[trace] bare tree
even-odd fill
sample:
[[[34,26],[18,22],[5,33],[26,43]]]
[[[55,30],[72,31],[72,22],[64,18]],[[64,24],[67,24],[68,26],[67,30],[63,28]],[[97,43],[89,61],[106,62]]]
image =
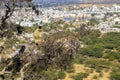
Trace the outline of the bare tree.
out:
[[[5,12],[3,16],[1,17],[0,22],[0,32],[1,38],[4,34],[4,33],[8,33],[9,35],[8,31],[9,32],[10,32],[11,27],[11,23],[9,19],[12,15],[15,9],[15,6],[16,2],[20,1],[18,2],[25,2],[23,1],[30,2],[33,0],[2,0],[2,1],[4,5],[2,6],[5,6]],[[4,29],[7,29],[5,30],[4,32]],[[6,32],[5,31],[8,30],[6,31],[8,32]]]

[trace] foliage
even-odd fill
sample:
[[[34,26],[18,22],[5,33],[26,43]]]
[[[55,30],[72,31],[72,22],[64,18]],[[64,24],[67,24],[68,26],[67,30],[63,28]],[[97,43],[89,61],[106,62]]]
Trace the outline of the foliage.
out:
[[[114,60],[116,59],[120,60],[120,53],[119,52],[115,52],[111,51],[105,55],[105,59],[106,58],[110,60]]]
[[[75,71],[73,66],[70,67],[65,71],[69,73],[74,73],[74,71]]]
[[[83,80],[83,78],[85,78],[90,74],[86,73],[78,73],[78,74],[71,77],[75,80]]]
[[[120,28],[120,25],[115,25],[114,27],[116,28]]]
[[[43,75],[46,75],[45,79],[46,78],[45,80],[49,80],[47,79],[51,80],[54,80],[61,79],[65,78],[65,73],[62,71],[50,70],[49,69],[43,73],[45,74]]]
[[[65,78],[65,74],[64,71],[59,71],[58,74],[58,79],[64,79]]]
[[[82,49],[80,52],[81,54],[94,57],[99,57],[97,58],[103,57],[104,53],[105,55],[105,57],[109,59],[114,59],[112,60],[117,59],[119,60],[119,49],[120,41],[119,43],[120,37],[120,33],[115,32],[111,32],[106,34],[101,38],[99,38],[100,34],[98,31],[90,31],[89,33],[91,34],[87,34],[87,35],[82,37],[81,40],[83,40],[83,41],[87,46],[87,47]],[[117,52],[116,53],[112,51],[116,50]],[[107,51],[108,51],[109,49],[109,52],[104,52]]]
[[[24,31],[27,33],[32,33],[38,28],[35,26],[31,27],[24,27]]]
[[[92,68],[96,69],[97,72],[101,72],[103,68],[108,68],[110,64],[111,66],[111,64],[109,61],[105,60],[100,60],[94,59],[90,59],[88,60],[87,60],[83,63],[91,67]]]
[[[97,79],[98,77],[99,76],[95,75],[94,74],[93,79]]]
[[[111,72],[110,80],[120,80],[120,70],[118,69],[116,69]]]
[[[99,58],[103,56],[102,50],[103,52],[103,47],[100,45],[95,44],[97,45],[92,45],[87,47],[87,48],[81,50],[81,54],[95,57]]]
[[[83,64],[86,59],[81,55],[79,54],[77,54],[74,56],[73,63],[82,64]]]

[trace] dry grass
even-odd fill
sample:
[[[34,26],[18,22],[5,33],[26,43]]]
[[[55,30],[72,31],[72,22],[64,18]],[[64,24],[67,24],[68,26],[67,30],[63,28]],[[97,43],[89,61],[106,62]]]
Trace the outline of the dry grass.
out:
[[[78,73],[83,72],[87,72],[87,71],[91,69],[87,67],[86,67],[82,64],[74,64],[73,66],[75,71],[76,72],[72,73],[65,72],[66,76],[65,79],[61,79],[64,80],[75,80],[70,77],[77,74]],[[109,80],[110,75],[110,71],[106,72],[103,70],[102,72],[102,76],[98,76],[101,74],[99,73],[94,70],[94,71],[88,74],[90,75],[86,78],[82,80],[94,80],[92,79],[96,76],[98,79],[96,80]]]

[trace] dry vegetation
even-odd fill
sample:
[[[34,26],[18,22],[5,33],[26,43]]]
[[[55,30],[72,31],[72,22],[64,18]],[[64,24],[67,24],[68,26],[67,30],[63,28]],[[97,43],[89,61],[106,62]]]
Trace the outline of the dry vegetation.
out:
[[[39,79],[46,80],[91,80],[95,79],[102,80],[120,80],[120,63],[119,65],[120,59],[120,46],[119,48],[120,42],[119,43],[120,37],[120,33],[108,33],[101,36],[100,32],[96,30],[91,30],[84,24],[77,28],[71,23],[66,23],[63,21],[54,22],[49,24],[45,24],[43,28],[43,31],[48,33],[50,35],[44,35],[43,38],[43,42],[39,44],[35,44],[34,41],[30,41],[29,39],[23,39],[24,37],[24,33],[31,32],[31,33],[37,28],[32,28],[28,29],[26,26],[26,28],[22,28],[22,27],[18,25],[14,25],[14,24],[8,21],[9,17],[10,17],[14,10],[14,4],[12,7],[8,6],[5,7],[10,9],[7,9],[5,14],[7,14],[1,19],[1,23],[0,28],[1,28],[0,35],[1,36],[0,43],[0,55],[2,56],[2,60],[0,66],[0,78],[4,78],[6,80],[11,80],[9,79],[18,80],[16,79],[23,80],[41,80]],[[13,56],[9,56],[14,52],[14,54],[17,50],[17,54]],[[75,28],[75,30],[70,30],[67,28]],[[36,7],[33,7],[35,11],[36,11]],[[53,33],[52,31],[57,31]],[[21,39],[20,37],[22,37],[22,41]],[[60,26],[63,25],[63,27]],[[9,25],[11,26],[6,26]]]

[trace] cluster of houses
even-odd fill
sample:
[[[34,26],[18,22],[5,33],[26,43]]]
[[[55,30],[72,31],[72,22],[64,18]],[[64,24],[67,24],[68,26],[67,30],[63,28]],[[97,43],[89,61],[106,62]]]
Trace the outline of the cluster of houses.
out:
[[[33,12],[32,8],[27,8],[25,7],[21,9],[17,8],[15,10],[13,14],[10,18],[10,19],[13,23],[20,24],[22,26],[26,26],[31,27],[35,25],[38,25],[52,22],[57,20],[61,20],[61,19],[67,22],[88,22],[92,19],[94,19],[98,21],[100,23],[96,26],[100,31],[104,32],[113,31],[119,32],[119,29],[117,28],[112,28],[115,24],[116,22],[120,22],[120,15],[118,14],[120,11],[120,6],[115,4],[116,5],[114,5],[110,7],[101,6],[97,7],[98,6],[94,5],[87,7],[83,7],[85,8],[67,10],[67,7],[63,6],[65,7],[54,7],[42,8],[38,8],[39,12],[39,15],[36,15],[34,11]],[[0,14],[1,16],[4,15],[4,10],[1,10]],[[108,28],[109,27],[111,28]]]

